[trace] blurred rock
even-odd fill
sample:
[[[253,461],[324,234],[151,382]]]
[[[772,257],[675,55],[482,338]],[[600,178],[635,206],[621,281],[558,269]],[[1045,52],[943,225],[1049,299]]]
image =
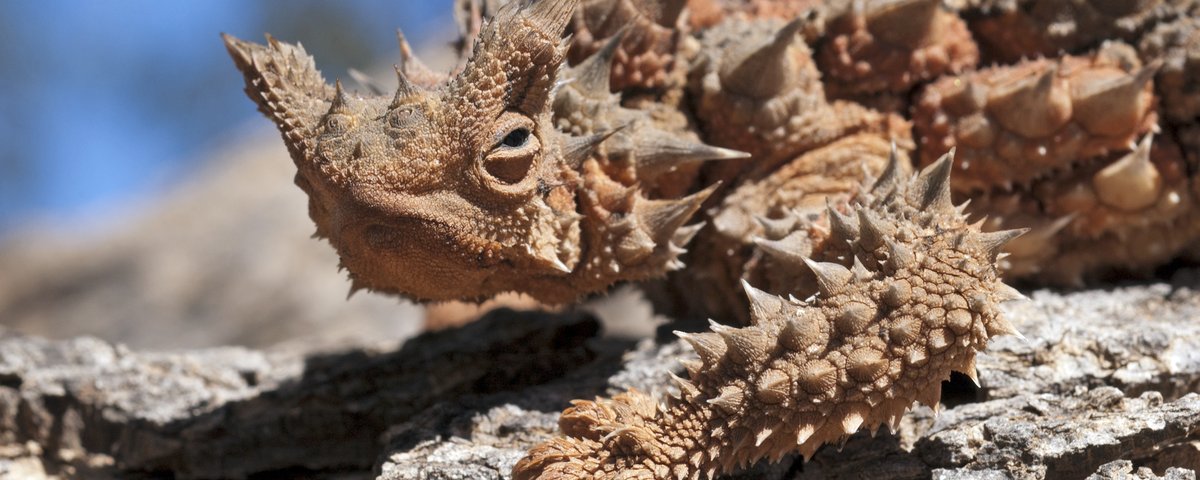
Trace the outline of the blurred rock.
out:
[[[0,335],[0,473],[41,471],[66,477],[123,478],[131,474],[191,478],[244,478],[252,474],[308,471],[361,474],[372,468],[387,426],[403,422],[447,401],[512,389],[558,377],[571,365],[586,364],[594,355],[582,344],[598,334],[599,325],[588,315],[555,316],[499,310],[464,328],[421,335],[400,346],[380,350],[361,348],[327,352],[252,351],[240,348],[209,349],[165,354],[137,353],[91,338],[54,341],[14,334]]]
[[[399,300],[363,292],[346,301],[349,283],[337,267],[337,257],[327,243],[309,238],[314,228],[307,216],[307,197],[290,182],[295,169],[280,141],[265,122],[255,122],[254,134],[225,142],[187,183],[157,199],[148,200],[121,225],[48,226],[7,236],[0,246],[0,324],[22,332],[56,338],[90,335],[140,348],[193,348],[222,345],[265,346],[292,339],[306,345],[404,339],[420,330],[421,308]]]

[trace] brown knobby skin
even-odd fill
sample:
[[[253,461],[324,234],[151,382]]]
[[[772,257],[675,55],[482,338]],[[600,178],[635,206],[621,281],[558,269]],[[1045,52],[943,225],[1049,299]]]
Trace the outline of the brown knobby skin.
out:
[[[569,53],[572,63],[578,63],[591,56],[619,34],[622,38],[615,50],[611,73],[612,84],[617,89],[662,89],[678,83],[676,72],[686,66],[685,59],[679,58],[679,41],[688,35],[687,26],[681,22],[686,0],[662,0],[650,2],[639,0],[582,0],[572,20],[570,30],[575,40]]]
[[[912,110],[921,163],[932,163],[934,150],[956,147],[956,180],[953,186],[959,200],[971,199],[970,213],[987,218],[984,229],[1032,228],[1031,233],[1016,241],[1004,263],[1007,277],[1054,284],[1081,285],[1087,277],[1105,275],[1117,270],[1138,271],[1166,262],[1196,237],[1196,198],[1190,164],[1170,135],[1154,138],[1159,128],[1155,79],[1163,60],[1143,64],[1131,46],[1114,41],[1087,55],[1023,61],[1014,65],[987,67],[975,72],[941,78],[925,87]]]
[[[718,145],[750,153],[755,160],[749,168],[751,176],[767,171],[807,151],[830,143],[845,136],[863,132],[874,132],[892,138],[905,138],[909,129],[907,122],[896,116],[875,111],[849,102],[827,100],[819,71],[803,35],[810,19],[803,17],[787,23],[774,19],[743,20],[732,18],[704,32],[702,38],[701,59],[693,70],[690,88],[696,107],[696,115],[707,140]],[[718,178],[727,179],[744,173],[735,161],[716,165]]]
[[[432,70],[418,60],[402,34],[396,91],[385,93],[362,73],[350,74],[367,92],[324,79],[303,47],[269,38],[264,45],[225,36],[225,44],[246,82],[246,93],[278,128],[297,168],[295,182],[306,192],[317,235],[336,248],[353,290],[369,289],[423,301],[482,301],[512,292],[543,304],[566,304],[621,283],[668,277],[648,285],[666,314],[708,313],[720,320],[709,333],[683,334],[699,354],[672,398],[660,399],[636,392],[578,403],[562,416],[562,436],[535,448],[514,471],[519,478],[703,478],[795,452],[806,455],[859,429],[893,425],[914,401],[936,405],[939,383],[951,370],[974,374],[973,358],[992,336],[1012,332],[995,305],[1019,296],[1000,277],[1040,284],[1076,284],[1111,274],[1153,271],[1200,240],[1200,127],[1196,124],[1199,53],[1195,2],[1123,2],[868,0],[456,0],[460,58],[449,74]]]
[[[680,166],[711,159],[745,157],[743,153],[704,145],[691,131],[657,129],[642,112],[624,112],[615,100],[594,105],[600,112],[592,125],[560,130],[555,126],[570,124],[570,112],[556,115],[555,105],[570,101],[568,93],[608,96],[605,78],[581,79],[591,67],[608,68],[612,55],[576,69],[564,70],[568,43],[562,35],[576,8],[575,0],[509,2],[480,27],[479,41],[457,75],[431,87],[410,80],[410,61],[397,68],[399,88],[392,96],[364,96],[326,83],[303,48],[270,38],[265,46],[225,36],[227,48],[246,80],[246,92],[278,126],[297,167],[296,183],[308,194],[317,236],[328,239],[338,252],[356,290],[362,288],[424,300],[484,299],[512,290],[549,303],[566,303],[621,281],[651,278],[684,265],[677,259],[699,226],[686,224],[712,189],[675,189],[673,198],[648,197],[652,177]],[[620,176],[620,166],[633,171]]]
[[[1057,55],[1061,52],[1072,52],[1091,47],[1108,40],[1131,40],[1143,30],[1163,20],[1180,14],[1176,9],[1196,8],[1187,1],[1175,2],[1168,0],[1108,0],[1086,1],[1024,0],[967,0],[966,5],[972,19],[971,28],[986,54],[994,61],[1013,62],[1026,58]]]
[[[950,155],[911,178],[901,174],[895,164],[844,214],[830,207],[832,242],[846,245],[813,259],[799,249],[774,253],[810,270],[816,291],[805,300],[769,294],[745,284],[753,323],[741,329],[714,323],[709,333],[678,333],[693,346],[700,359],[685,363],[688,379],[677,379],[678,393],[661,400],[636,391],[591,401],[577,400],[560,418],[562,435],[536,447],[514,468],[515,479],[632,478],[699,479],[737,470],[764,459],[774,461],[795,452],[809,457],[821,446],[846,437],[861,429],[896,428],[904,412],[916,401],[937,408],[941,383],[954,370],[975,378],[975,355],[996,335],[1017,333],[1000,314],[998,304],[1021,296],[1000,280],[996,262],[1003,245],[1023,231],[980,232],[950,200]]]
[[[885,92],[898,93],[906,92],[919,82],[929,81],[947,73],[960,73],[975,66],[979,59],[978,49],[964,21],[952,12],[945,10],[937,0],[874,0],[856,3],[832,21],[818,55],[819,65],[827,77],[827,84],[841,95]]]

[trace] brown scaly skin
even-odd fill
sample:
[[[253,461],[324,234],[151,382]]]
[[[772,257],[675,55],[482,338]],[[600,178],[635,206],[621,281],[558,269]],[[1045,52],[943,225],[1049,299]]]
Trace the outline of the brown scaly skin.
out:
[[[680,335],[694,347],[701,360],[686,364],[690,378],[678,381],[680,394],[667,399],[665,405],[636,391],[597,401],[577,401],[559,420],[564,436],[535,447],[514,469],[514,479],[623,478],[707,479],[767,459],[774,461],[796,451],[808,458],[822,445],[850,435],[864,427],[873,430],[884,424],[894,428],[914,401],[937,407],[941,382],[954,370],[975,377],[974,356],[994,335],[1016,333],[999,314],[998,303],[1021,296],[1001,283],[995,264],[1000,248],[1020,231],[984,233],[967,224],[965,215],[950,202],[948,158],[930,166],[912,181],[902,178],[894,166],[852,209],[854,216],[830,211],[834,232],[827,243],[840,246],[812,256],[796,251],[778,253],[808,267],[815,279],[816,293],[803,303],[745,287],[751,303],[752,325],[738,329],[713,323],[713,332]]]
[[[609,0],[521,0],[457,0],[460,25],[463,57],[449,78],[421,66],[401,37],[400,89],[393,95],[361,97],[324,81],[303,48],[271,40],[264,46],[226,37],[226,44],[260,110],[276,123],[297,166],[296,182],[308,195],[317,232],[336,248],[356,287],[426,300],[481,300],[510,290],[560,304],[620,283],[658,277],[689,264],[674,286],[731,325],[688,337],[703,361],[687,364],[690,377],[666,405],[637,392],[576,404],[562,419],[564,436],[533,450],[514,472],[521,478],[585,475],[701,478],[793,452],[807,454],[860,428],[891,424],[916,400],[936,405],[939,381],[955,370],[973,374],[973,357],[992,335],[1011,332],[995,305],[1018,295],[999,281],[998,264],[1012,277],[1067,284],[1110,269],[1148,271],[1200,240],[1200,138],[1191,79],[1200,77],[1194,21],[1180,12],[1195,0],[1138,1],[1151,13],[1113,11],[1109,1],[1075,23],[1116,26],[1132,47],[1035,21],[1066,54],[991,67],[975,63],[973,42],[1006,0],[967,0],[956,17],[925,0],[829,1],[689,0]],[[1031,19],[1069,4],[1058,0],[1014,0]],[[894,12],[910,12],[907,31],[878,31]],[[1035,230],[1008,245],[1012,257],[1000,258],[997,251],[1024,226]],[[909,181],[909,158],[927,168]],[[958,163],[940,155],[956,146]],[[972,204],[952,207],[951,194]],[[968,225],[966,214],[988,220]],[[761,290],[736,288],[746,280]],[[863,104],[888,105],[883,113]]]
[[[361,98],[325,84],[303,49],[271,40],[268,47],[225,37],[231,54],[246,78],[248,95],[278,124],[299,171],[295,182],[308,193],[318,236],[330,239],[357,287],[431,300],[483,299],[505,291],[520,291],[546,302],[565,303],[619,281],[648,278],[682,266],[676,258],[697,228],[683,226],[712,190],[703,190],[682,199],[647,199],[638,188],[609,178],[593,152],[607,135],[569,137],[554,128],[553,93],[568,46],[560,38],[575,6],[572,0],[544,0],[524,6],[513,3],[504,7],[482,29],[480,41],[459,75],[431,90],[415,85],[402,73],[396,96]],[[716,157],[739,155],[720,149]],[[628,148],[645,153],[634,140]],[[642,158],[667,162],[661,158],[642,154]]]
[[[805,17],[786,24],[774,19],[749,21],[730,19],[704,32],[702,38],[702,58],[693,73],[690,88],[696,103],[696,115],[707,140],[718,145],[750,153],[755,159],[749,173],[744,173],[738,164],[730,162],[714,166],[716,178],[727,179],[743,174],[753,176],[767,172],[807,151],[854,133],[875,132],[887,138],[906,139],[909,126],[903,119],[846,102],[827,100],[819,72],[802,35],[808,23]]]
[[[1024,62],[1011,66],[989,67],[973,73],[944,77],[924,88],[912,111],[923,165],[939,157],[932,152],[957,147],[958,172],[954,186],[957,191],[1011,190],[1050,175],[1057,170],[1070,168],[1112,151],[1120,151],[1152,129],[1157,121],[1152,81],[1158,65],[1141,66],[1132,50],[1123,45],[1113,45],[1087,57],[1066,56],[1055,60],[1044,59]]]
[[[799,285],[811,285],[811,278],[804,269],[785,261],[781,263],[771,253],[776,251],[800,249],[807,252],[827,239],[829,230],[804,226],[823,221],[827,204],[843,205],[865,189],[864,178],[879,178],[891,155],[897,155],[902,173],[908,174],[910,160],[904,150],[894,151],[892,143],[876,134],[864,133],[842,138],[830,144],[810,151],[761,178],[746,179],[709,211],[712,221],[712,232],[697,239],[693,247],[693,266],[703,266],[687,271],[693,279],[687,290],[691,295],[681,300],[690,306],[689,311],[718,312],[727,323],[746,323],[749,318],[748,305],[739,285],[740,281],[749,281],[758,288],[776,294],[789,294]]]
[[[773,18],[789,20],[807,15],[811,10],[824,6],[822,0],[689,0],[688,5],[691,14],[689,22],[694,29],[701,29],[711,27],[731,16],[743,16],[751,18]]]
[[[581,62],[602,48],[611,39],[624,31],[623,37],[616,49],[611,72],[611,81],[614,89],[662,89],[678,83],[676,71],[684,66],[684,61],[679,58],[679,40],[688,34],[679,22],[686,0],[667,0],[659,2],[646,2],[639,0],[582,0],[573,18],[570,30],[575,40],[569,52],[569,58],[573,64]]]
[[[966,0],[967,8],[972,14],[972,28],[985,51],[997,60],[1011,62],[1024,58],[1055,55],[1063,51],[1071,52],[1094,46],[1105,40],[1131,40],[1157,21],[1178,15],[1177,5],[1186,4],[1192,0],[1104,0],[1082,1],[1044,0]]]
[[[1034,228],[1031,232],[1009,245],[1011,255],[1003,263],[1009,276],[1021,278],[1035,278],[1044,283],[1079,285],[1084,281],[1083,275],[1110,275],[1115,271],[1136,271],[1144,266],[1166,263],[1200,235],[1200,218],[1194,178],[1189,176],[1189,166],[1177,145],[1147,133],[1132,151],[1113,154],[1065,173],[1036,182],[1027,190],[971,196],[971,208],[991,213],[984,223],[984,229],[1011,228],[1017,226]]]
[[[888,92],[904,93],[919,82],[931,80],[947,73],[958,73],[974,66],[978,61],[978,52],[964,21],[956,15],[943,9],[937,0],[877,0],[858,4],[832,21],[818,55],[819,65],[827,77],[829,86],[839,95]]]
[[[1067,56],[1023,62],[1013,66],[990,67],[964,75],[944,77],[924,88],[912,111],[923,163],[932,161],[935,149],[958,148],[955,189],[960,199],[972,199],[971,212],[989,215],[984,229],[1032,227],[1034,232],[1015,242],[1005,266],[1009,277],[1037,278],[1042,283],[1080,285],[1086,275],[1104,275],[1111,271],[1165,263],[1196,237],[1195,216],[1197,201],[1191,187],[1192,169],[1170,136],[1151,140],[1159,124],[1153,81],[1162,61],[1143,66],[1131,46],[1112,42],[1086,57]]]

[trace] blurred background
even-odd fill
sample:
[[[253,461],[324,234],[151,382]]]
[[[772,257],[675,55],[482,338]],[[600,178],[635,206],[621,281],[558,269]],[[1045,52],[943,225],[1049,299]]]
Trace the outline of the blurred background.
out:
[[[307,0],[283,2],[216,0],[177,2],[138,0],[114,2],[12,0],[0,4],[0,238],[0,329],[60,338],[86,334],[151,349],[234,344],[260,346],[290,341],[337,343],[357,339],[402,338],[419,329],[423,310],[398,300],[363,293],[346,302],[347,284],[328,245],[311,239],[303,194],[291,182],[293,167],[272,125],[258,114],[242,92],[243,82],[219,40],[220,31],[261,42],[266,31],[287,42],[302,41],[328,79],[350,79],[346,69],[356,68],[394,85],[390,66],[398,60],[395,28],[402,28],[427,64],[449,70],[454,32],[450,1],[366,0],[339,2]]]
[[[86,217],[170,188],[198,166],[208,151],[232,134],[266,126],[241,92],[242,83],[217,36],[224,31],[244,39],[261,40],[265,31],[287,41],[301,41],[317,59],[325,76],[347,78],[347,68],[365,69],[395,61],[398,55],[394,31],[400,27],[425,50],[437,50],[453,38],[450,0],[428,2],[385,0],[338,2],[308,0],[284,2],[218,0],[168,3],[140,0],[111,2],[14,0],[0,3],[0,148],[0,229],[7,232],[32,219]]]

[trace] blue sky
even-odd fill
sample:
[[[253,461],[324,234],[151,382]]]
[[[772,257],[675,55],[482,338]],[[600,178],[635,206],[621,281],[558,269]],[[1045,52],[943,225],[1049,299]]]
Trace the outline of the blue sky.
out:
[[[82,213],[137,199],[174,183],[195,165],[189,165],[237,126],[258,115],[241,91],[242,83],[218,37],[221,31],[257,41],[268,31],[284,40],[303,42],[327,77],[344,76],[347,67],[367,68],[376,59],[391,60],[398,56],[393,34],[399,26],[413,41],[450,27],[451,0],[269,1],[56,1],[10,0],[0,3],[0,152],[0,232],[30,218],[78,218]]]

